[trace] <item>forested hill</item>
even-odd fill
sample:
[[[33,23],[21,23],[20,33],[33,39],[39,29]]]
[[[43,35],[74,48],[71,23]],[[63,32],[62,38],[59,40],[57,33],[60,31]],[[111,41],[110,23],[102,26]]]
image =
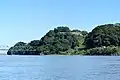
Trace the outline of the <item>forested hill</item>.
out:
[[[90,32],[88,36],[86,38],[85,42],[87,47],[91,48],[95,47],[108,46],[114,45],[115,46],[120,46],[120,25],[118,24],[108,24],[104,25],[98,26],[96,28],[91,31],[93,32]]]
[[[85,40],[85,44],[87,48],[89,48],[88,52],[86,52],[90,55],[119,55],[120,53],[120,46],[119,48],[120,44],[120,23],[115,23],[117,24],[107,24],[98,26],[92,30],[93,31],[89,33]]]
[[[77,47],[84,48],[84,45],[83,45],[85,37],[86,37],[88,33],[85,31],[75,30],[71,30],[67,27],[58,27],[53,30],[51,30],[44,36],[39,40],[34,40],[29,43],[19,42],[14,45],[14,46],[9,49],[8,54],[9,55],[13,55],[11,54],[18,55],[38,55],[42,54],[44,55],[59,54],[63,55],[74,54],[75,49],[79,48]]]
[[[13,47],[10,48],[7,54],[10,55],[14,54],[15,55],[49,55],[57,54],[58,55],[119,55],[120,53],[120,23],[116,23],[118,24],[108,24],[100,25],[96,27],[90,32],[77,30],[71,30],[67,27],[58,27],[53,30],[51,30],[44,36],[39,40],[34,40],[29,43],[20,42],[16,43]]]

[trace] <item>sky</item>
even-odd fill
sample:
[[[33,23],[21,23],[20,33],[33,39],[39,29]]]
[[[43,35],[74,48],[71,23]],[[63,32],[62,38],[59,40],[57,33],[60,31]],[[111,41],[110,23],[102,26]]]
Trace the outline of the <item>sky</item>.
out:
[[[76,29],[90,31],[95,27],[98,25],[102,24],[113,23],[119,23],[120,21],[120,9],[119,11],[120,5],[119,6],[120,0],[0,0],[0,45],[6,45],[13,46],[15,43],[20,41],[29,42],[32,40],[38,39],[38,40],[43,36],[50,30],[55,28],[58,26],[67,26],[71,28],[69,29]]]

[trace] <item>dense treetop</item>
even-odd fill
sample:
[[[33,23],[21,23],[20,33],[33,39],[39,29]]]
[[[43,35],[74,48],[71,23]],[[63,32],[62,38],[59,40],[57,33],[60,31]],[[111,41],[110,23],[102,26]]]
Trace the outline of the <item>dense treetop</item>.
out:
[[[120,45],[120,25],[116,24],[104,24],[106,25],[102,25],[98,26],[92,30],[93,31],[89,33],[85,40],[85,42],[86,46],[90,48],[94,47],[109,46],[111,45],[118,46]]]

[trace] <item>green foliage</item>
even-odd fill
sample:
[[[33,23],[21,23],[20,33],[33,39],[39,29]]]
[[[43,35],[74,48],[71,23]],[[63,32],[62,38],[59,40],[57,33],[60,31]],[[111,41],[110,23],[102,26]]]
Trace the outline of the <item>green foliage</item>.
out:
[[[114,55],[118,54],[118,52],[117,47],[105,47],[107,48],[103,47],[97,47],[99,48],[94,48],[89,50],[89,53],[86,54],[91,55]]]
[[[86,47],[91,48],[105,46],[109,46],[113,45],[116,46],[120,46],[120,26],[115,24],[104,24],[106,25],[101,25],[96,27],[96,28],[92,30],[93,31],[89,33],[85,40]]]
[[[29,43],[28,44],[28,45],[33,46],[40,46],[41,44],[40,40],[34,40]]]
[[[71,30],[67,27],[61,26],[54,29],[54,31],[55,33],[60,32],[70,32]]]
[[[34,40],[27,44],[22,42],[18,42],[15,46],[10,48],[8,52],[9,56],[10,54],[14,54],[19,55],[17,54],[23,55],[30,54],[27,52],[31,52],[30,55],[32,54],[36,54],[36,53],[40,54],[41,53],[45,55],[57,54],[61,55],[74,54],[74,50],[77,47],[83,47],[84,37],[84,36],[80,34],[84,34],[81,31],[73,32],[67,27],[58,27],[53,30],[51,30],[44,36],[39,40]],[[72,50],[73,52],[69,52],[69,50]]]
[[[50,53],[48,54],[61,54],[66,51],[70,49],[74,49],[75,47],[79,46],[79,41],[80,37],[79,39],[80,35],[76,35],[71,32],[70,32],[69,28],[65,27],[65,30],[64,27],[60,27],[62,28],[58,27],[57,30],[59,31],[56,31],[56,29],[48,32],[41,40],[42,44],[41,46],[45,46],[49,48],[46,50]],[[42,52],[41,50],[40,52]],[[66,32],[63,32],[64,31]]]
[[[83,36],[87,36],[88,34],[88,32],[86,31],[81,31],[81,33]]]
[[[39,40],[34,40],[27,44],[23,42],[19,42],[14,45],[14,46],[10,48],[7,54],[10,55],[41,55],[39,54],[48,55],[120,55],[120,23],[116,23],[118,24],[107,24],[98,26],[92,30],[93,31],[89,33],[85,31],[81,31],[76,29],[75,30],[71,30],[67,27],[58,27],[53,30],[51,30],[44,36]]]
[[[71,31],[73,32],[82,32],[80,30],[76,29],[74,30]]]
[[[17,46],[11,47],[7,53],[9,55],[39,55],[39,54],[36,50],[35,48],[34,50],[34,47],[27,45],[23,46]]]
[[[19,42],[14,45],[15,46],[25,46],[27,44],[23,42]]]

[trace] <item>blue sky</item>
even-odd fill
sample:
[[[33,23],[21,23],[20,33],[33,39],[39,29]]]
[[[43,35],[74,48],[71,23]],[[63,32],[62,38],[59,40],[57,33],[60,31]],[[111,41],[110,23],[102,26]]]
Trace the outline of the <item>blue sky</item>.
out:
[[[28,42],[35,39],[39,39],[47,32],[51,29],[53,29],[58,26],[68,26],[72,29],[78,28],[77,29],[90,31],[96,26],[101,24],[110,23],[118,23],[120,20],[120,9],[119,11],[120,5],[119,6],[120,0],[0,0],[0,45],[8,45],[12,46],[13,45],[17,42],[19,41],[23,41]]]

